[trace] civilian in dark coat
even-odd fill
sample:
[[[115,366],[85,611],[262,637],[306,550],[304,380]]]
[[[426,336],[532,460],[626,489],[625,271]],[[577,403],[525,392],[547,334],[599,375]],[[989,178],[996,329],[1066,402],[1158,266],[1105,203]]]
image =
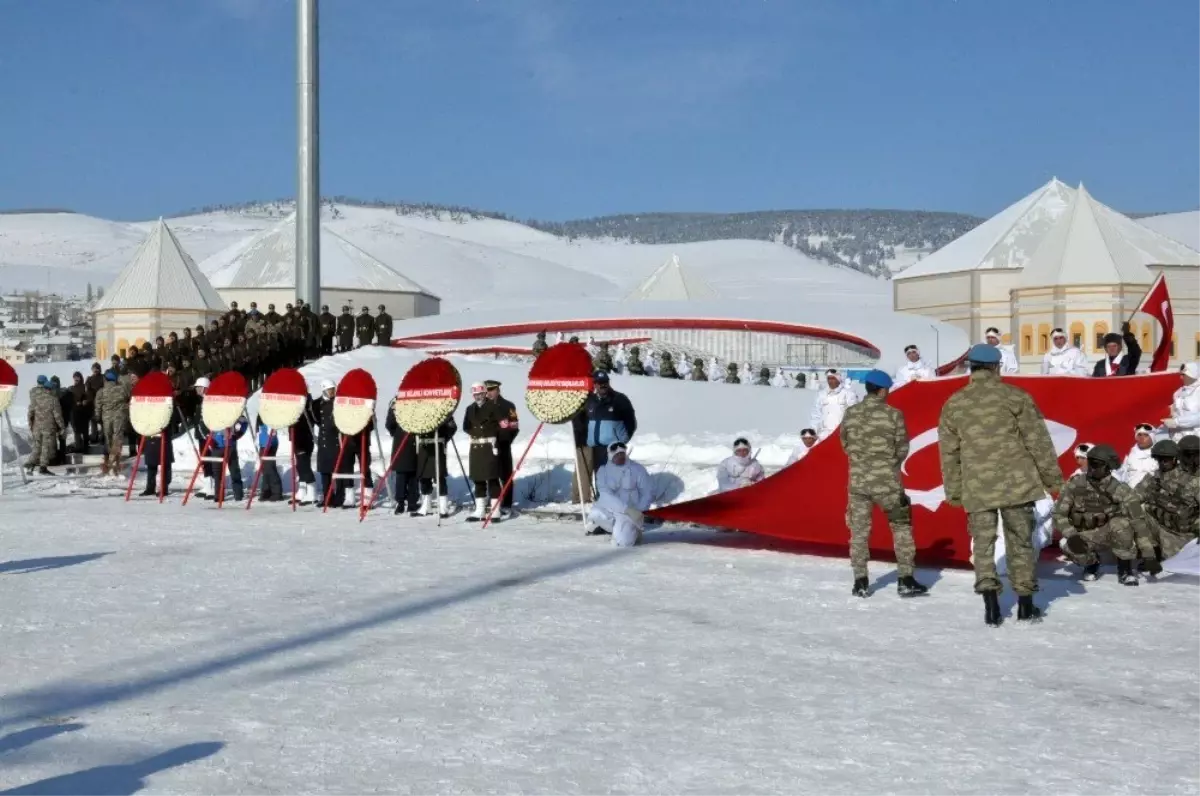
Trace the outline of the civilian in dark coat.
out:
[[[314,429],[317,415],[314,410],[314,403],[311,397],[306,397],[306,404],[303,415],[289,431],[295,455],[295,466],[300,493],[293,498],[305,506],[319,501],[315,491],[315,478],[312,462],[314,447]]]
[[[73,440],[74,450],[78,453],[86,453],[88,449],[89,424],[93,413],[92,397],[80,372],[75,372],[73,376],[73,382],[67,392],[71,395],[70,406],[70,415],[64,413],[64,419],[68,418],[73,432]]]
[[[1129,324],[1122,324],[1122,335],[1111,333],[1105,336],[1104,340],[1106,355],[1094,365],[1093,377],[1122,376],[1134,375],[1137,371],[1142,351],[1136,338],[1132,333]],[[1122,352],[1122,343],[1127,350]]]
[[[333,417],[333,407],[334,389],[330,387],[324,391],[321,397],[313,401],[313,409],[318,422],[317,445],[317,471],[321,474],[322,504],[328,494],[328,506],[337,508],[345,505],[345,487],[346,479],[333,479],[335,468],[343,475],[353,472],[353,455],[348,451],[344,454],[339,468],[337,460],[341,449],[342,436],[337,430]]]

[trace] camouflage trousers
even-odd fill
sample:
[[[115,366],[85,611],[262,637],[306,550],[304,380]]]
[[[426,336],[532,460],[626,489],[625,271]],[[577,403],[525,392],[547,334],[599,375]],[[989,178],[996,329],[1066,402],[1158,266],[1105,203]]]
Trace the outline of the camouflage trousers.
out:
[[[1034,549],[1032,538],[1035,522],[1033,503],[1022,505],[968,513],[968,531],[973,541],[973,564],[976,576],[975,593],[1002,592],[1002,585],[995,567],[995,547],[999,532],[998,522],[1002,520],[1008,577],[1013,591],[1020,596],[1032,595],[1038,589],[1036,575],[1037,553]]]
[[[1138,551],[1142,558],[1154,558],[1154,547],[1160,548],[1163,559],[1169,558],[1179,552],[1194,536],[1173,531],[1164,527],[1153,517],[1147,514],[1145,520],[1146,534],[1137,534],[1137,545]]]
[[[57,451],[58,436],[54,429],[48,430],[36,430],[32,431],[31,443],[32,449],[27,462],[27,467],[48,467],[53,461]]]
[[[1076,555],[1068,553],[1069,557],[1079,565],[1084,566],[1099,563],[1097,551],[1108,548],[1118,560],[1132,560],[1137,558],[1137,543],[1132,523],[1124,517],[1116,517],[1104,525],[1090,530],[1078,529],[1073,536],[1077,536],[1086,542],[1088,549],[1086,553]]]
[[[102,434],[106,449],[105,467],[115,471],[120,466],[122,446],[124,442],[126,422],[125,417],[105,417],[102,422]]]
[[[904,493],[897,485],[897,490],[883,493],[865,494],[851,491],[848,497],[846,521],[850,531],[850,556],[854,578],[868,578],[869,550],[869,539],[871,531],[873,507],[878,505],[885,514],[891,529],[899,576],[904,577],[913,575],[915,548],[912,533],[911,510]]]

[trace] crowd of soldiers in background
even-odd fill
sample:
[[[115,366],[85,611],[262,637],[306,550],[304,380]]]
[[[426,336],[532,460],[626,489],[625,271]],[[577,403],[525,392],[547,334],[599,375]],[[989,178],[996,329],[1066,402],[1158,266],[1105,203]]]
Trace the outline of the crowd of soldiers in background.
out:
[[[779,366],[774,373],[764,364],[758,370],[756,375],[750,363],[739,365],[732,361],[722,368],[715,357],[710,357],[707,363],[701,357],[695,357],[686,373],[682,373],[671,351],[661,351],[648,347],[648,357],[643,361],[641,345],[627,346],[619,342],[615,348],[607,341],[597,342],[591,337],[585,345],[576,335],[568,339],[559,331],[556,343],[568,342],[585,346],[592,358],[595,371],[685,380],[774,387],[806,388],[808,380],[805,373],[798,372],[790,376]],[[532,349],[535,358],[549,347],[546,339],[547,331],[537,333]]]
[[[201,399],[194,390],[195,381],[229,371],[241,373],[252,391],[260,388],[267,375],[282,367],[298,367],[321,356],[369,345],[390,346],[394,322],[382,304],[374,316],[365,305],[356,317],[345,304],[339,317],[332,314],[326,304],[319,314],[300,299],[280,313],[272,303],[264,314],[253,301],[245,312],[233,301],[228,312],[204,327],[187,328],[113,354],[106,372],[100,362],[94,362],[87,377],[76,371],[71,385],[65,388],[58,378],[41,376],[31,391],[29,418],[34,450],[25,467],[49,475],[47,467],[64,463],[70,453],[85,453],[91,445],[101,444],[106,452],[104,472],[118,468],[122,442],[128,445],[131,457],[136,453],[137,437],[128,423],[128,405],[135,382],[150,372],[163,372],[170,378],[178,411],[169,432],[177,435],[183,425],[194,426]]]

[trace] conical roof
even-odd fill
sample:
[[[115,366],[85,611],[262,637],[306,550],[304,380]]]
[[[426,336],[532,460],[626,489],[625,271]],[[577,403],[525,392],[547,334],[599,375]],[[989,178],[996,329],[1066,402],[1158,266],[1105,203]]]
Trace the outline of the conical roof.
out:
[[[918,277],[979,270],[1024,267],[1044,237],[1067,209],[1076,191],[1068,186],[1055,178],[983,223],[895,276],[896,281]]]
[[[1183,245],[1140,224],[1098,202],[1080,185],[1067,209],[1048,232],[1022,272],[1020,282],[1022,286],[1078,285],[1091,284],[1149,284],[1154,278],[1147,265],[1200,265],[1200,254]]]
[[[190,256],[184,250],[167,224],[160,218],[129,263],[120,273],[96,305],[94,311],[121,309],[178,309],[222,312],[226,310],[226,305]]]
[[[294,212],[277,226],[262,232],[247,241],[236,244],[206,259],[200,266],[217,288],[291,288],[295,286],[296,236],[296,216]],[[432,293],[335,232],[326,225],[320,225],[321,288],[420,293],[435,297]]]
[[[673,255],[670,259],[657,268],[652,274],[630,293],[626,295],[625,300],[674,301],[700,300],[718,298],[717,292],[705,281],[684,268],[677,255]]]

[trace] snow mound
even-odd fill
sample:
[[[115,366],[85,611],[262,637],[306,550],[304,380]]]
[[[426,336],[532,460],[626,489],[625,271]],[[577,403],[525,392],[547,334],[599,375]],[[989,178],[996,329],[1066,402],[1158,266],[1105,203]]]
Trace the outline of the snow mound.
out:
[[[1152,230],[1184,244],[1194,250],[1200,251],[1200,210],[1154,216],[1140,219],[1138,222]]]

